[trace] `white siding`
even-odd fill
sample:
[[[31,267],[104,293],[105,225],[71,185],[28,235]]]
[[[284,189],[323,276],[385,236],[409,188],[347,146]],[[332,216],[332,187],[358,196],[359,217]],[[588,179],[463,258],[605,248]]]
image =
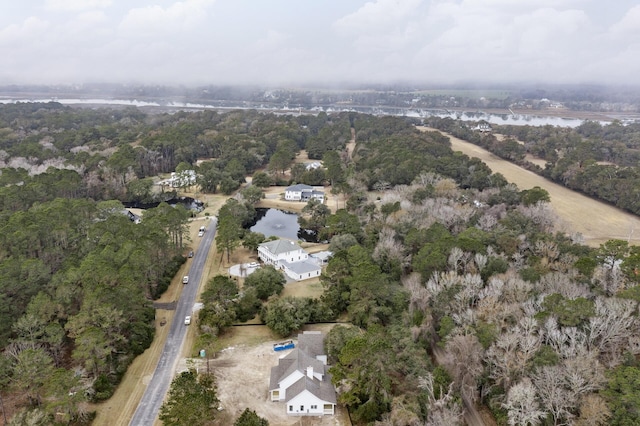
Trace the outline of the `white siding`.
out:
[[[332,408],[330,413],[324,411],[324,404],[327,402],[318,398],[309,391],[305,390],[298,395],[287,402],[287,413],[293,415],[313,415],[334,414],[335,408],[332,403]]]

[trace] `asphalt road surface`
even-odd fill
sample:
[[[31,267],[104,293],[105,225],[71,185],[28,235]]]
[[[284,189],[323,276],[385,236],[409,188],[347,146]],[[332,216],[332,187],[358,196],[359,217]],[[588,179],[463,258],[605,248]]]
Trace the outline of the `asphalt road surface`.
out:
[[[185,316],[191,315],[207,256],[214,240],[217,222],[215,218],[212,218],[208,227],[201,240],[198,248],[195,252],[191,266],[188,272],[190,282],[184,286],[181,296],[177,303],[176,310],[165,344],[152,378],[130,422],[130,426],[148,426],[153,425],[171,383],[188,327],[184,323]]]

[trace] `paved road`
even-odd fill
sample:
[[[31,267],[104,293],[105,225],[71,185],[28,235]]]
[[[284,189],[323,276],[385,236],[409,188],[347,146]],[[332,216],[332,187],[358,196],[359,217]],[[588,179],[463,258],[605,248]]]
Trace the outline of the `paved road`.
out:
[[[213,217],[201,240],[198,248],[195,252],[191,266],[188,273],[190,283],[184,286],[180,299],[177,304],[176,311],[162,352],[152,378],[130,422],[130,426],[148,426],[153,424],[158,415],[160,407],[170,386],[188,327],[184,325],[184,317],[191,314],[207,256],[214,240],[217,221]]]

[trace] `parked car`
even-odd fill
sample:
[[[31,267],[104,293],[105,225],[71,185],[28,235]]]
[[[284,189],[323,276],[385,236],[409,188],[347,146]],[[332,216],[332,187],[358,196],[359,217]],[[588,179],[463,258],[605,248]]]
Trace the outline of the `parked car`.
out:
[[[188,284],[189,280],[189,276],[187,275],[185,276],[184,276],[182,281],[184,285],[185,284]]]
[[[247,267],[250,268],[255,268],[259,267],[259,263],[257,262],[251,262],[247,264]]]
[[[199,237],[203,237],[204,233],[204,231],[199,231],[198,236]]]
[[[191,316],[186,316],[185,319],[184,324],[186,325],[190,325],[191,321]]]
[[[193,250],[192,252],[191,250],[188,254],[189,259],[190,258],[193,258],[194,254]]]

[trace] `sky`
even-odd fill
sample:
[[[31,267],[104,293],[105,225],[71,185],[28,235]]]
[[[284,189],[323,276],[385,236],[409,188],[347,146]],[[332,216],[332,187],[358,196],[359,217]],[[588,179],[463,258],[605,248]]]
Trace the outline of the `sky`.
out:
[[[405,82],[447,84],[464,82],[497,83],[539,82],[640,85],[640,0],[359,0],[0,0],[0,84],[53,84],[120,83],[180,85],[254,84],[275,86],[309,84],[373,84]]]

